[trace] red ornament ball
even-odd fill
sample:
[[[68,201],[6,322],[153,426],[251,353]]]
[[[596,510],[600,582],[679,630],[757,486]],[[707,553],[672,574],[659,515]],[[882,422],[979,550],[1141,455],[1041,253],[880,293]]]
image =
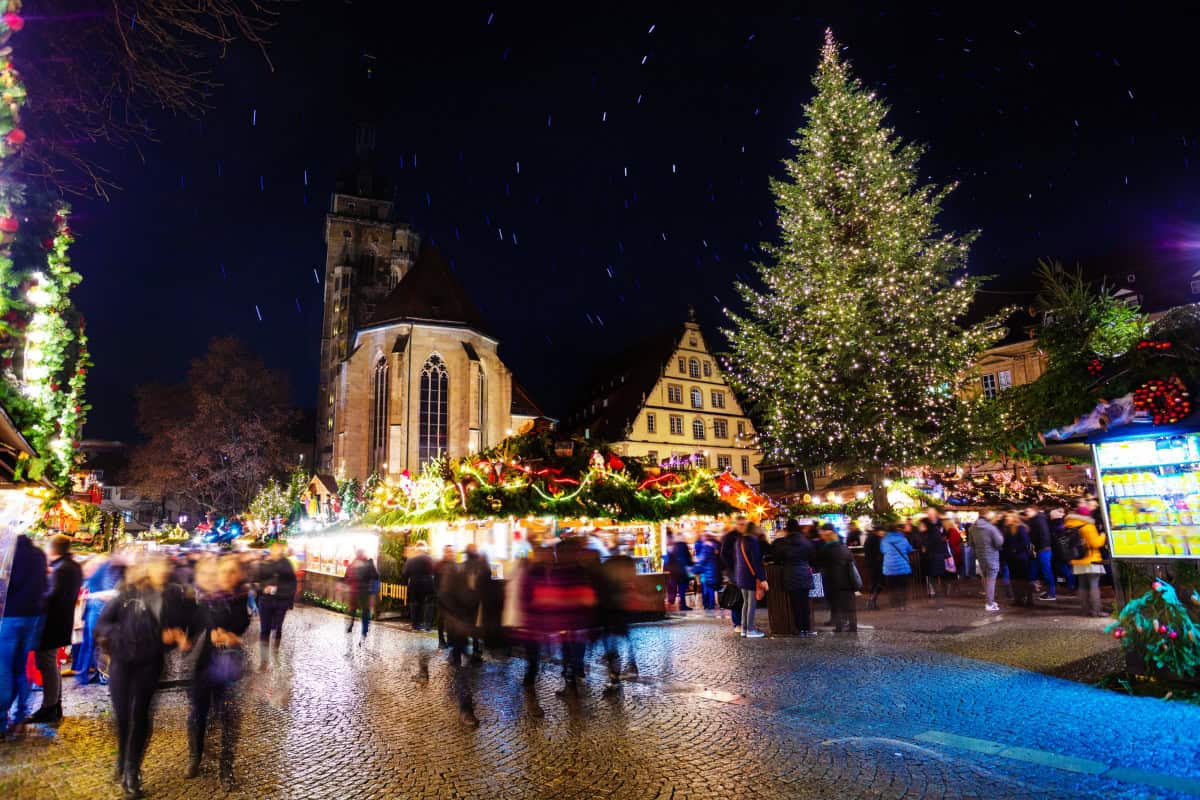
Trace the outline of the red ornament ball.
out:
[[[22,128],[13,128],[5,137],[6,142],[11,146],[18,147],[26,141],[26,135]]]
[[[1152,582],[1152,588],[1156,591],[1162,591],[1162,583],[1158,581]]]
[[[5,217],[0,217],[0,232],[9,233],[15,233],[19,227],[19,222],[16,217],[9,216]]]
[[[24,26],[24,21],[22,17],[15,13],[10,12],[4,14],[2,19],[5,25],[13,32],[18,32],[22,30]]]
[[[1173,640],[1177,638],[1179,634],[1175,631],[1173,630],[1168,633],[1169,638]]]

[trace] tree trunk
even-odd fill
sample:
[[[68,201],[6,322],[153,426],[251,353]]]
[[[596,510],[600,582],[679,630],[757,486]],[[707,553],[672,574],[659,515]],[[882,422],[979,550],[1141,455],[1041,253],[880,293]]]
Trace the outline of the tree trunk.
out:
[[[887,496],[887,488],[884,484],[885,474],[883,470],[879,468],[872,468],[869,474],[871,482],[873,503],[873,509],[876,514],[884,514],[891,511],[891,505]]]

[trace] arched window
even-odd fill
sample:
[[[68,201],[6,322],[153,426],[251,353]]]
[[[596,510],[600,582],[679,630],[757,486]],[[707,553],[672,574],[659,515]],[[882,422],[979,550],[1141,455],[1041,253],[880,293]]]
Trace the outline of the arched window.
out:
[[[446,367],[441,357],[435,353],[425,362],[421,372],[419,418],[419,462],[423,464],[445,453],[448,446],[448,375]]]
[[[385,358],[381,357],[377,363],[373,373],[372,396],[369,431],[369,460],[368,469],[369,473],[386,472],[385,466],[387,455],[388,425],[389,366]]]
[[[703,408],[703,393],[701,389],[697,388],[692,388],[690,391],[691,407],[695,409],[699,409]]]
[[[479,432],[479,445],[481,451],[488,446],[487,439],[487,382],[485,373],[481,364],[477,369],[478,410],[477,425]]]
[[[704,440],[706,437],[705,424],[703,420],[697,417],[693,422],[692,429],[693,427],[693,439],[698,440]]]
[[[700,362],[695,358],[691,358],[688,363],[689,365],[689,375],[693,378],[699,378],[701,374]]]

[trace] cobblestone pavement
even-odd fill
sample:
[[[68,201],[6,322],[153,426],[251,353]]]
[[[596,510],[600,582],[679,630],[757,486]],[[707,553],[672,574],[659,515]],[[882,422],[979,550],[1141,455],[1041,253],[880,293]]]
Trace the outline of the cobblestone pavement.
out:
[[[303,607],[288,616],[282,663],[275,670],[244,679],[242,736],[237,755],[238,788],[226,794],[209,759],[199,780],[184,781],[186,696],[179,688],[161,691],[143,779],[150,798],[729,798],[1107,798],[1186,797],[1199,786],[1164,783],[1160,775],[1200,779],[1200,707],[1122,695],[992,662],[965,658],[927,646],[937,635],[882,627],[853,636],[824,634],[815,639],[737,640],[726,621],[701,613],[634,630],[642,676],[611,698],[601,694],[602,669],[590,660],[587,690],[577,703],[556,698],[556,669],[550,664],[538,683],[545,718],[530,718],[518,692],[522,663],[490,659],[475,671],[479,730],[462,727],[449,694],[449,672],[432,636],[376,625],[362,645],[331,612]],[[56,729],[37,727],[21,741],[0,744],[0,798],[117,798],[120,791],[107,779],[114,755],[105,688],[78,689],[67,687],[66,720]],[[431,681],[423,686],[412,678],[419,652],[433,653]]]

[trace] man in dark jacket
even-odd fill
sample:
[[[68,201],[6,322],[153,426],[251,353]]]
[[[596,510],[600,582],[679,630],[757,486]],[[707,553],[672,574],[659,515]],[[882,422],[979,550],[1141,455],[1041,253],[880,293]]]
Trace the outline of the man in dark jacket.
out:
[[[736,586],[735,576],[737,551],[739,539],[746,529],[749,520],[744,516],[740,515],[736,518],[734,527],[723,535],[720,541],[719,554],[720,563],[727,582]],[[730,610],[734,633],[741,633],[741,618],[742,606],[738,605]]]
[[[0,735],[9,727],[7,715],[15,697],[17,704],[16,724],[20,725],[29,713],[28,705],[30,688],[26,673],[27,654],[37,647],[47,585],[47,564],[45,555],[24,534],[17,537],[0,628]]]
[[[1031,506],[1026,509],[1026,522],[1029,529],[1031,543],[1037,558],[1039,577],[1043,584],[1043,591],[1038,595],[1038,599],[1046,601],[1055,601],[1057,588],[1053,564],[1053,544],[1048,517],[1036,507]]]
[[[61,676],[57,661],[58,648],[71,645],[75,608],[82,582],[82,569],[70,554],[70,538],[59,533],[51,541],[51,552],[54,557],[50,567],[49,588],[46,594],[46,609],[42,632],[35,658],[38,669],[42,676],[43,695],[42,706],[28,722],[57,724],[62,719],[61,700]]]
[[[272,648],[277,662],[283,624],[287,611],[293,607],[297,586],[297,579],[292,562],[287,558],[286,545],[276,540],[271,546],[268,558],[260,564],[258,573],[260,630],[259,638],[260,660],[260,671],[268,669],[268,648]]]
[[[348,634],[353,631],[356,613],[361,607],[362,617],[362,636],[364,640],[367,635],[369,627],[371,600],[375,585],[379,580],[379,573],[373,561],[366,556],[365,551],[357,550],[355,559],[347,568],[344,578],[349,594],[349,613],[351,618],[347,630]]]
[[[416,547],[416,551],[405,563],[402,574],[408,588],[407,601],[412,629],[416,631],[431,629],[432,603],[435,597],[435,565],[428,553],[428,545],[422,541]]]
[[[844,631],[857,632],[857,624],[855,591],[859,588],[855,585],[853,557],[848,547],[842,542],[832,525],[827,524],[822,526],[820,533],[822,542],[817,551],[815,558],[821,570],[826,597],[829,602],[835,633]]]
[[[441,611],[445,604],[443,594],[449,590],[457,568],[455,552],[453,546],[447,544],[443,549],[442,557],[435,567],[435,588],[437,599],[437,625],[439,648],[443,648],[448,645],[445,626],[445,614]]]
[[[676,536],[669,530],[667,534],[668,550],[666,567],[678,599],[677,607],[679,611],[690,611],[691,607],[687,605],[686,598],[690,576],[690,571],[694,563],[693,557],[686,541],[681,537]],[[676,597],[668,597],[668,602],[674,602]]]

